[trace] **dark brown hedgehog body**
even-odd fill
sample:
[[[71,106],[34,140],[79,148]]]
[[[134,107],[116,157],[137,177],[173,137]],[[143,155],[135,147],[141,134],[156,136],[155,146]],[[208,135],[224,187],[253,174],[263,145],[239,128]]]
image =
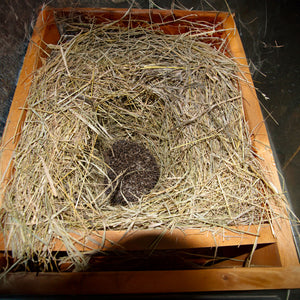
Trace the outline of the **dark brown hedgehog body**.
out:
[[[109,167],[107,174],[112,186],[107,190],[111,195],[110,199],[112,204],[126,204],[126,202],[134,202],[144,195],[149,193],[153,189],[157,182],[160,174],[159,167],[154,157],[146,147],[141,144],[132,141],[120,140],[115,142],[107,153],[105,161]],[[106,179],[106,184],[108,184],[108,179]]]

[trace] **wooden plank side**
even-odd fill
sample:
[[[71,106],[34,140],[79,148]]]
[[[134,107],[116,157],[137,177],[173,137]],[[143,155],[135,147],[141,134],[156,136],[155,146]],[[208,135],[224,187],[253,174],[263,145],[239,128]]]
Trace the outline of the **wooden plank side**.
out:
[[[73,232],[69,234],[79,243],[75,243],[77,249],[81,251],[99,250],[106,251],[121,249],[132,250],[155,249],[159,250],[166,249],[188,249],[206,247],[220,247],[231,246],[252,245],[256,242],[258,244],[274,244],[278,241],[274,236],[270,226],[266,225],[260,228],[256,225],[250,226],[242,226],[232,227],[232,230],[228,229],[222,229],[215,232],[207,231],[201,232],[195,229],[190,229],[183,231],[177,229],[171,232],[170,231],[164,232],[160,230],[147,230],[131,231],[125,235],[126,231],[112,231],[102,232],[104,231],[93,232],[88,235]],[[64,244],[58,236],[53,242],[53,251],[66,251]],[[6,249],[4,237],[0,233],[0,251],[9,250],[11,249]],[[245,233],[236,232],[236,230],[240,230]]]
[[[253,142],[253,149],[257,154],[264,171],[266,177],[271,188],[276,192],[280,193],[282,192],[277,169],[276,166],[267,131],[256,92],[248,66],[246,57],[242,43],[234,22],[233,15],[224,21],[224,28],[231,32],[229,47],[233,56],[239,65],[241,71],[240,75],[241,79],[240,81],[243,98],[243,104],[245,117],[249,127]],[[284,201],[280,203],[271,202],[272,210],[283,217],[274,221],[274,229],[278,243],[279,252],[283,265],[299,265],[299,262],[290,225]]]
[[[71,233],[74,240],[78,240],[77,248],[81,251],[95,250],[99,249],[104,250],[110,250],[121,249],[132,250],[155,249],[187,249],[205,247],[220,247],[229,246],[250,245],[255,243],[260,244],[265,244],[276,243],[276,240],[269,225],[261,226],[251,225],[253,226],[237,226],[230,229],[219,229],[214,232],[208,231],[201,232],[196,229],[190,229],[183,231],[177,229],[172,231],[152,230],[144,230],[132,231],[128,233],[124,231],[109,231],[105,232],[101,231],[92,233],[87,236]],[[55,242],[54,251],[65,251],[65,247],[58,238]]]
[[[203,270],[161,271],[115,272],[71,273],[18,273],[10,274],[0,283],[0,294],[13,295],[72,295],[113,294],[162,293],[217,291],[281,289],[291,289],[300,288],[300,267],[290,267],[288,268],[243,268]]]
[[[262,164],[265,169],[265,175],[269,180],[273,188],[279,192],[281,191],[280,184],[275,163],[274,158],[270,144],[268,135],[264,120],[250,71],[248,65],[244,49],[232,16],[224,21],[224,28],[230,33],[228,47],[239,66],[240,72],[239,76],[240,80],[239,82],[243,97],[243,105],[245,118],[248,124],[253,144],[253,149],[262,160]]]
[[[108,21],[114,21],[124,17],[129,14],[132,17],[149,21],[151,17],[156,16],[159,21],[158,23],[166,23],[170,16],[170,22],[176,19],[181,19],[189,21],[197,19],[202,21],[213,20],[222,20],[226,19],[230,14],[226,12],[206,11],[195,11],[197,10],[190,11],[174,9],[175,10],[159,9],[132,9],[130,10],[126,8],[104,8],[106,7],[96,8],[81,7],[75,8],[71,7],[57,8],[48,8],[52,9],[58,14],[73,17],[78,14],[87,16],[91,19],[95,18],[104,18]]]
[[[40,13],[35,26],[30,43],[29,43],[22,67],[8,116],[5,129],[1,140],[0,173],[0,186],[1,190],[0,199],[0,206],[1,206],[4,195],[6,185],[9,181],[12,175],[13,167],[13,161],[14,151],[19,140],[22,126],[24,122],[26,114],[26,100],[29,93],[34,73],[42,64],[41,58],[45,57],[49,51],[47,49],[47,44],[49,43],[56,44],[60,36],[54,21],[53,11],[46,9]]]

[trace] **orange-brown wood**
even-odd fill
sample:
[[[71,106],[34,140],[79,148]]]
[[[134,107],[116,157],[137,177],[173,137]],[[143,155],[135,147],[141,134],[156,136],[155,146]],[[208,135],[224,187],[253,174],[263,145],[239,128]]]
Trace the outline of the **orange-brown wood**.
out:
[[[278,267],[272,268],[233,268],[219,269],[197,270],[163,271],[143,271],[93,272],[71,273],[17,273],[9,274],[6,279],[0,286],[0,294],[45,295],[79,295],[104,294],[171,293],[209,291],[251,290],[274,289],[290,289],[299,288],[300,269],[298,265],[293,267],[283,268]]]
[[[240,84],[243,97],[243,104],[245,117],[249,127],[253,142],[253,149],[257,154],[269,184],[274,191],[281,193],[281,187],[278,174],[267,131],[262,114],[256,92],[248,66],[247,61],[241,40],[236,28],[233,17],[229,16],[224,23],[224,29],[231,30],[230,42],[228,46],[233,56],[239,65],[241,71],[240,76],[241,77]],[[299,263],[299,262],[288,217],[284,219],[279,219],[274,225],[280,255],[283,265],[294,265]],[[284,203],[271,203],[273,211],[277,212],[282,215],[287,215]]]
[[[124,248],[131,250],[151,249],[155,244],[155,249],[183,249],[205,247],[219,247],[245,245],[269,245],[256,251],[253,256],[253,262],[261,265],[266,255],[275,260],[273,265],[269,260],[268,265],[283,267],[269,268],[247,268],[225,269],[227,263],[219,264],[220,269],[188,271],[163,271],[87,273],[61,274],[43,273],[37,277],[33,274],[9,274],[7,282],[1,285],[0,292],[9,293],[13,290],[22,293],[45,294],[68,293],[119,293],[172,292],[220,290],[231,290],[281,288],[292,288],[299,287],[299,263],[288,219],[277,219],[272,228],[268,225],[258,226],[243,226],[218,229],[216,234],[192,229],[181,231],[166,232],[161,241],[157,239],[161,232],[156,230],[130,232],[124,237],[124,231],[93,232],[88,236],[82,236],[73,232],[69,234],[78,240],[77,248],[81,251],[100,249],[105,250]],[[228,51],[233,55],[240,66],[240,84],[243,96],[244,113],[250,129],[253,142],[253,147],[259,158],[266,173],[268,184],[274,189],[281,192],[280,184],[267,132],[241,41],[235,26],[233,16],[227,13],[190,11],[140,10],[131,10],[130,21],[132,26],[141,24],[139,20],[147,21],[151,18],[164,33],[175,34],[179,32],[178,27],[179,21],[173,21],[181,18],[193,22],[200,19],[215,24],[218,29],[223,29],[224,35],[229,36]],[[13,153],[20,135],[26,112],[26,100],[35,70],[42,64],[42,58],[51,50],[47,48],[47,43],[56,44],[60,36],[54,18],[53,12],[68,16],[80,15],[86,18],[95,17],[98,22],[117,20],[122,24],[128,25],[127,10],[121,9],[75,9],[71,8],[57,9],[45,8],[40,14],[25,57],[2,140],[2,153],[0,159],[1,191],[1,200],[3,196],[5,184],[10,180],[12,173]],[[54,251],[65,251],[65,247],[58,236],[55,242]],[[285,208],[273,202],[272,209],[286,213]],[[5,243],[0,236],[0,250],[5,250]],[[15,281],[18,281],[18,289],[12,289]],[[181,27],[180,32],[188,29]],[[81,242],[86,243],[84,248]]]
[[[98,249],[107,250],[113,250],[122,249],[131,250],[156,249],[186,249],[204,247],[220,247],[246,245],[252,245],[256,242],[259,244],[265,244],[277,242],[269,225],[265,225],[261,227],[254,225],[252,226],[238,226],[231,229],[221,229],[213,233],[210,231],[200,232],[200,230],[190,229],[183,231],[177,229],[171,232],[159,230],[142,230],[132,231],[126,234],[126,231],[107,231],[104,236],[103,231],[96,232],[92,233],[87,236],[81,236],[80,233],[70,233],[71,236],[78,241],[77,248],[81,251],[94,250]],[[65,251],[65,245],[57,238],[53,251]]]
[[[131,231],[127,233],[124,231],[107,231],[105,234],[103,231],[93,232],[87,236],[73,232],[69,234],[78,242],[76,246],[80,251],[99,250],[113,250],[122,249],[131,250],[156,249],[186,249],[204,247],[221,247],[247,245],[252,245],[256,242],[258,244],[269,244],[277,242],[269,225],[266,224],[260,227],[256,225],[248,226],[236,226],[231,229],[219,229],[214,232],[208,231],[201,232],[196,229],[190,229],[183,231],[177,229],[171,232],[159,230],[143,230]],[[64,244],[58,237],[54,242],[53,251],[66,251]],[[2,235],[0,235],[0,251],[5,249],[5,242]]]
[[[43,57],[44,59],[50,51],[47,46],[48,43],[56,44],[58,41],[60,36],[54,19],[53,11],[46,9],[40,13],[27,50],[14,95],[8,116],[5,129],[1,141],[0,172],[0,185],[1,189],[0,196],[0,207],[2,202],[5,187],[11,178],[13,169],[13,159],[14,151],[19,140],[22,126],[25,120],[26,114],[26,100],[29,93],[35,71],[41,66]]]
[[[230,41],[228,47],[239,66],[240,72],[239,76],[240,80],[239,82],[243,97],[243,105],[245,118],[248,124],[253,144],[253,149],[261,160],[266,176],[269,180],[272,188],[279,192],[281,191],[280,184],[276,167],[265,124],[256,92],[252,79],[243,47],[232,16],[231,16],[226,19],[223,25],[226,30],[230,33],[229,37]]]
[[[259,267],[268,266],[282,266],[277,246],[277,244],[271,244],[269,245],[263,246],[256,249],[252,258],[250,262],[251,266]]]

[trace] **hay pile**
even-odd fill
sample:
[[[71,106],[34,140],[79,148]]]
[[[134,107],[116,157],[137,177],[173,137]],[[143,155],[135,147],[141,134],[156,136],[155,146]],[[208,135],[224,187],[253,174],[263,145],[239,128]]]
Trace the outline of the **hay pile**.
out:
[[[208,40],[210,36],[201,34],[196,38],[191,34],[168,35],[143,27],[131,29],[114,25],[78,24],[69,23],[64,26],[80,33],[70,36],[66,34],[58,45],[50,45],[53,50],[45,64],[36,74],[27,103],[27,115],[15,159],[15,175],[8,189],[5,200],[5,229],[7,243],[13,250],[13,257],[38,257],[40,263],[46,266],[53,257],[51,250],[53,238],[61,239],[67,249],[69,259],[79,270],[85,263],[84,255],[74,248],[74,241],[67,233],[74,231],[86,233],[99,230],[116,230],[194,228],[202,230],[213,230],[217,227],[258,224],[269,221],[268,200],[275,195],[265,186],[258,163],[251,151],[251,145],[242,109],[242,99],[237,80],[238,67],[233,60],[207,43],[202,42],[202,38]],[[115,142],[120,140],[134,141],[145,146],[155,158],[160,169],[160,177],[154,188],[135,202],[131,202],[126,205],[112,205],[109,192],[114,184],[107,175],[109,168],[105,159],[105,154]]]

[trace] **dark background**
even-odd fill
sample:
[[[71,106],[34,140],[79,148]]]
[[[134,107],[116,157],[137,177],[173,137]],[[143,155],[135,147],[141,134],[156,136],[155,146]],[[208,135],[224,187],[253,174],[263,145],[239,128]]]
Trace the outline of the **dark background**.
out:
[[[300,155],[299,151],[300,143],[300,58],[300,0],[226,0],[215,1],[203,0],[194,1],[190,0],[172,1],[158,0],[154,2],[150,0],[137,0],[133,7],[142,8],[168,8],[229,11],[235,13],[235,19],[245,50],[255,84],[259,91],[258,95],[261,103],[280,176],[282,180],[283,187],[296,215],[300,218],[300,190],[299,177]],[[131,1],[121,0],[60,0],[53,1],[29,0],[0,0],[0,138],[3,131],[28,42],[40,7],[45,4],[60,7],[75,6],[96,7],[129,7]],[[272,118],[266,111],[271,112]]]

